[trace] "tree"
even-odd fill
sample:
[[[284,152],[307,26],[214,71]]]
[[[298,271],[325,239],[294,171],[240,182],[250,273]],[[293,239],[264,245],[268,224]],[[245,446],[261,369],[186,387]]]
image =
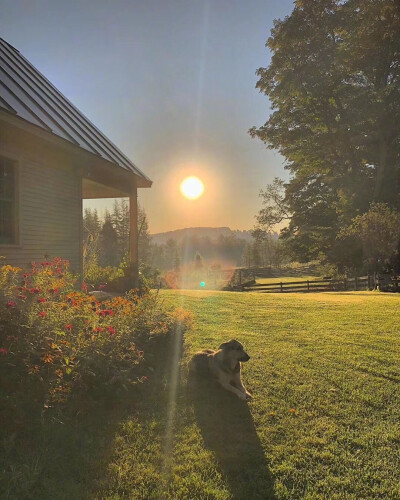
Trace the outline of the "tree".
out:
[[[127,200],[123,198],[120,199],[115,199],[114,201],[113,210],[111,214],[111,221],[117,235],[117,253],[119,262],[121,262],[123,258],[126,258],[128,251],[129,247],[130,217],[129,204]]]
[[[95,239],[98,235],[101,229],[101,225],[98,214],[97,210],[95,209],[92,210],[86,207],[84,211],[83,222],[83,237],[85,242],[89,239]]]
[[[99,261],[100,265],[105,266],[118,266],[120,262],[118,248],[118,234],[116,230],[113,225],[112,220],[111,214],[107,211],[105,214],[104,222],[101,229],[100,234],[100,252]]]
[[[392,209],[386,204],[382,203],[373,203],[368,211],[362,215],[356,217],[348,228],[341,231],[339,238],[343,240],[351,239],[354,246],[358,246],[361,251],[362,259],[368,267],[368,270],[373,272],[380,271],[388,267],[395,262],[398,257],[399,253],[400,217],[400,212]]]
[[[252,234],[256,239],[262,239],[265,235],[270,233],[277,224],[290,219],[289,207],[285,199],[285,186],[284,181],[276,177],[272,184],[267,185],[265,191],[261,190],[259,195],[262,199],[262,207],[256,217],[257,223],[256,227],[253,229]]]
[[[149,231],[149,227],[147,215],[143,208],[138,204],[138,248],[139,260],[140,264],[151,265],[151,237]]]
[[[269,148],[278,150],[286,159],[286,167],[292,176],[285,186],[284,203],[290,218],[289,226],[282,233],[292,254],[301,261],[320,257],[331,262],[338,262],[342,251],[336,237],[341,229],[348,226],[354,217],[367,211],[371,200],[383,201],[395,208],[400,208],[400,144],[398,130],[400,119],[400,3],[395,0],[297,0],[293,12],[283,20],[276,21],[267,44],[273,54],[270,67],[257,70],[259,78],[257,87],[270,98],[273,111],[264,126],[250,129],[250,134],[261,139]],[[274,211],[268,210],[270,219]]]
[[[86,208],[84,212],[83,223],[83,273],[85,277],[88,272],[89,268],[98,265],[99,255],[99,238],[101,227],[101,225],[96,208],[93,210]]]

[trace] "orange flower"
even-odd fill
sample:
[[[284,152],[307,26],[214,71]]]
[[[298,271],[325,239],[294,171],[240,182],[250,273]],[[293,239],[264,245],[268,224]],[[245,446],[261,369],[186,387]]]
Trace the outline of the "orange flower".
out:
[[[293,416],[294,415],[296,414],[296,410],[292,408],[291,410],[290,408],[290,412]]]
[[[46,354],[42,356],[42,360],[47,364],[48,363],[52,363],[53,359],[53,358],[50,354]]]

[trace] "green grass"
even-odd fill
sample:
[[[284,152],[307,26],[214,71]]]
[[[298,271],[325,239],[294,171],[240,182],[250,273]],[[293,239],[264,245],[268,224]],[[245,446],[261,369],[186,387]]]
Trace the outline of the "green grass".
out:
[[[400,466],[400,331],[399,327],[400,295],[363,292],[311,294],[269,294],[192,291],[163,291],[166,302],[194,311],[195,323],[181,344],[165,354],[166,365],[154,364],[148,374],[149,380],[135,397],[100,412],[86,412],[72,423],[52,421],[38,444],[32,444],[29,436],[13,438],[25,446],[18,459],[12,443],[8,443],[12,464],[6,469],[5,498],[158,499],[355,499],[400,498],[399,474]],[[243,368],[244,383],[254,397],[250,403],[244,403],[222,389],[207,384],[187,385],[186,364],[192,353],[203,348],[217,348],[220,343],[233,337],[243,342],[252,359]]]

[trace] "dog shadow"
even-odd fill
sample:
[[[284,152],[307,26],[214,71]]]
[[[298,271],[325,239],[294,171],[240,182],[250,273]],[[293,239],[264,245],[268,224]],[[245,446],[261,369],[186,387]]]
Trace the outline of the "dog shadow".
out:
[[[213,452],[231,493],[233,499],[256,499],[271,500],[276,498],[273,491],[273,482],[263,448],[257,434],[251,413],[248,404],[218,386],[216,382],[208,380],[199,380],[195,375],[191,375],[188,380],[188,396],[194,408],[195,416],[203,438],[205,446]]]

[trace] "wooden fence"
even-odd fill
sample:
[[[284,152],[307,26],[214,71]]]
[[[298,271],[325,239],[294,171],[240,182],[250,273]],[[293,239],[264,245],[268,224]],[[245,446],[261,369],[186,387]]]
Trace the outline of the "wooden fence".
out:
[[[254,291],[266,293],[273,292],[283,293],[286,292],[313,292],[336,291],[346,291],[369,290],[374,289],[376,285],[373,276],[364,276],[344,279],[340,280],[327,278],[325,279],[307,280],[303,280],[287,282],[283,281],[279,282],[263,283],[249,282],[238,285],[237,290],[244,291]]]

